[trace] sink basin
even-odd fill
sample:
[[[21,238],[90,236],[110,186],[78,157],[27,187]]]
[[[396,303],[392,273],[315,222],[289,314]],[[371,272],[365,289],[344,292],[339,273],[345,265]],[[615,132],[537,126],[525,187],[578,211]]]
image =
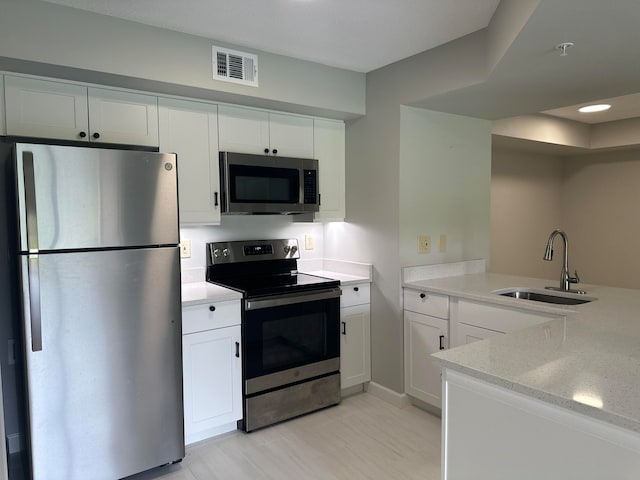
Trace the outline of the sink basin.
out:
[[[587,296],[580,294],[568,292],[556,292],[542,289],[524,288],[507,288],[491,292],[499,295],[528,300],[553,304],[568,305],[575,305],[587,303],[596,300],[596,298]]]

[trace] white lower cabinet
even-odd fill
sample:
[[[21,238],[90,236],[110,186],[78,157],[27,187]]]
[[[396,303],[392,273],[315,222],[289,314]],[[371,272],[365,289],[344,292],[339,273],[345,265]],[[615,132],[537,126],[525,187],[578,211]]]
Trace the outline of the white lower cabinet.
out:
[[[468,344],[498,335],[502,335],[505,333],[471,325],[463,324],[458,324],[456,327],[457,331],[456,338],[456,346]]]
[[[202,305],[183,307],[183,373],[185,441],[187,445],[210,437],[236,429],[236,423],[242,416],[241,351],[240,302],[235,300]]]
[[[450,302],[451,316],[451,327],[452,347],[466,344],[474,341],[536,325],[551,320],[564,318],[559,315],[523,309],[452,297]]]
[[[442,480],[472,479],[476,480],[517,479],[521,480],[562,479],[598,480],[603,479],[638,479],[640,470],[640,433],[619,427],[557,405],[498,386],[450,369],[445,369],[446,395],[443,408],[443,449]]]
[[[404,289],[404,338],[405,360],[405,393],[415,398],[439,408],[441,404],[441,368],[430,355],[448,347],[449,329],[449,298],[445,295],[435,294],[416,290]]]
[[[351,286],[342,286],[340,323],[341,333],[341,354],[340,358],[341,384],[342,389],[365,383],[371,380],[370,318],[370,284],[359,284]]]
[[[441,369],[430,355],[442,349],[448,335],[448,320],[438,318],[409,311],[404,311],[405,342],[405,393],[437,407],[441,407]]]

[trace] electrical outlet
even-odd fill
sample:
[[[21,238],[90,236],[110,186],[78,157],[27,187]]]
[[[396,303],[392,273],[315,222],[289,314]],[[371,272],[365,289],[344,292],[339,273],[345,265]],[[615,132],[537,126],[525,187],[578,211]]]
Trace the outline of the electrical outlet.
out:
[[[446,236],[445,234],[441,234],[439,238],[439,252],[441,253],[445,253],[446,251]]]
[[[307,234],[305,236],[305,249],[308,250],[313,250],[314,248],[314,239],[313,235]]]
[[[420,235],[422,236],[418,236],[418,253],[430,253],[431,251],[431,240],[430,236]]]
[[[191,244],[190,240],[186,239],[182,239],[180,243],[180,257],[183,258],[190,258],[191,256]]]

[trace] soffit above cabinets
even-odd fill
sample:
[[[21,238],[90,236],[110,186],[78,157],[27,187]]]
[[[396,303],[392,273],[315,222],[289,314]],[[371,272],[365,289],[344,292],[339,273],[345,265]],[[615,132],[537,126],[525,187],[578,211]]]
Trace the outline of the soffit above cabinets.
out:
[[[224,0],[135,0],[45,0],[51,3],[77,8],[141,23],[200,36],[246,48],[254,49],[360,72],[367,72],[435,47],[487,27],[498,5],[500,0],[374,0],[248,0],[232,2]]]

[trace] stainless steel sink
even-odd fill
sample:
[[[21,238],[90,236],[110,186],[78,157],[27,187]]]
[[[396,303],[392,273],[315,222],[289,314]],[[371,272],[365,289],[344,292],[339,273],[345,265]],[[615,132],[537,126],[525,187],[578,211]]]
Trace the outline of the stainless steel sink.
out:
[[[575,305],[588,303],[597,299],[582,294],[567,292],[555,292],[542,289],[524,288],[505,288],[507,289],[496,290],[492,292],[499,295],[522,299],[554,304],[567,305]]]

